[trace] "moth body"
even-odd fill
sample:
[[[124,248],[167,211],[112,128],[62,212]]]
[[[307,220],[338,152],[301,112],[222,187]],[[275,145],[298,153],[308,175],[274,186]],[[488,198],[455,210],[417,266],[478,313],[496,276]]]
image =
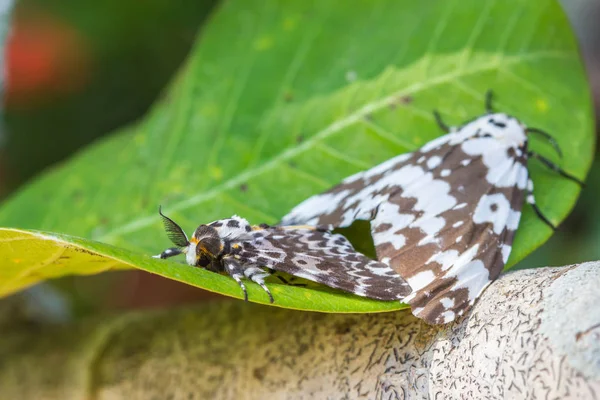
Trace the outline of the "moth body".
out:
[[[409,285],[385,264],[372,260],[355,250],[347,239],[341,235],[332,233],[327,229],[310,226],[287,226],[251,225],[246,219],[236,216],[200,225],[189,239],[180,226],[159,210],[168,236],[177,247],[165,250],[155,258],[167,258],[184,253],[187,264],[220,273],[225,272],[236,281],[244,293],[244,299],[248,299],[247,291],[243,280],[249,280],[259,284],[268,295],[271,302],[275,301],[264,281],[273,270],[280,271],[362,296],[385,300],[400,300],[410,292]]]
[[[561,153],[556,141],[544,131],[527,127],[517,119],[506,114],[491,112],[491,94],[487,103],[487,113],[459,127],[447,127],[436,112],[437,123],[448,133],[429,142],[415,152],[399,155],[372,168],[352,175],[330,190],[305,200],[281,220],[284,225],[307,224],[346,227],[358,219],[369,220],[378,259],[388,265],[410,284],[414,291],[403,300],[411,305],[413,314],[430,323],[449,323],[465,313],[489,283],[498,277],[508,260],[524,203],[530,204],[543,222],[553,228],[552,224],[541,212],[535,202],[533,181],[529,177],[527,166],[529,160],[535,158],[564,177],[581,184],[580,180],[565,172],[551,161],[528,149],[528,134],[541,134]]]

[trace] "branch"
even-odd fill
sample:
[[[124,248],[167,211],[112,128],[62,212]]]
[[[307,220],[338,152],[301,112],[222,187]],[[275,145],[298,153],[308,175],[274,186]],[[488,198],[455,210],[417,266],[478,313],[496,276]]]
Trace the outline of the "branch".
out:
[[[0,397],[60,399],[76,398],[103,399],[137,398],[141,399],[270,398],[487,398],[569,398],[596,399],[600,397],[600,261],[567,267],[521,270],[506,274],[486,291],[470,315],[454,324],[444,327],[427,326],[407,312],[355,315],[306,313],[248,304],[237,301],[216,303],[184,309],[130,314],[79,323],[69,327],[32,329],[21,325],[4,332],[0,347]]]

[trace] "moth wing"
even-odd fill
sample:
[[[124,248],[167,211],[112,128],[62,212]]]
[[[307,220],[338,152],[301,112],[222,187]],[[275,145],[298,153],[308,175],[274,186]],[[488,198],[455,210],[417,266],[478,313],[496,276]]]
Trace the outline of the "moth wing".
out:
[[[282,218],[281,225],[298,225],[307,224],[317,226],[349,227],[356,219],[370,220],[378,206],[397,185],[394,181],[394,172],[413,165],[416,161],[416,153],[405,153],[388,160],[368,170],[357,173],[345,179],[339,184],[327,191],[309,198],[298,205],[292,211]]]
[[[513,240],[519,221],[528,179],[525,154],[511,154],[493,139],[477,138],[448,149],[448,144],[428,151],[422,165],[435,165],[434,169],[423,167],[418,178],[408,185],[402,185],[379,209],[371,224],[378,259],[388,264],[409,283],[414,291],[405,300],[412,308],[414,314],[429,323],[449,323],[469,309],[486,286],[500,275],[510,253]]]
[[[518,154],[509,154],[506,148],[492,138],[476,138],[460,143],[452,143],[453,136],[449,134],[430,142],[418,151],[399,156],[369,170],[354,175],[324,194],[315,196],[302,203],[283,219],[283,223],[329,224],[334,227],[348,226],[356,219],[370,219],[373,238],[379,260],[388,265],[407,281],[415,291],[404,300],[411,305],[414,314],[429,323],[447,323],[464,314],[487,285],[498,277],[507,261],[519,219],[528,178],[524,148]]]
[[[362,296],[380,300],[401,300],[412,291],[407,283],[387,265],[371,259],[356,251],[344,236],[326,231],[309,228],[283,227],[272,227],[266,229],[254,231],[252,240],[241,242],[236,252],[244,264],[266,267]]]
[[[368,170],[362,171],[344,179],[341,183],[322,193],[311,197],[302,202],[282,218],[281,225],[298,225],[307,224],[317,226],[348,227],[356,220],[372,220],[380,204],[385,203],[390,196],[396,193],[399,188],[416,183],[421,176],[421,169],[432,170],[438,168],[444,159],[453,152],[456,146],[450,144],[456,133],[449,133],[430,141],[417,151],[398,155]],[[436,157],[429,157],[434,149]]]

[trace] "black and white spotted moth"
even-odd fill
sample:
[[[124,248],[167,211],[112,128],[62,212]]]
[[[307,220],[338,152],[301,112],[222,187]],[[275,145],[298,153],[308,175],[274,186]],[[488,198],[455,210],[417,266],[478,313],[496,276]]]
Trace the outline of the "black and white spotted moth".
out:
[[[282,219],[282,225],[328,225],[334,227],[347,227],[357,219],[369,220],[378,260],[389,266],[408,282],[413,291],[403,301],[411,305],[413,314],[429,323],[447,323],[464,314],[488,285],[499,276],[508,259],[524,202],[532,206],[539,218],[554,228],[536,205],[532,183],[526,166],[532,157],[566,178],[583,185],[582,182],[542,156],[528,149],[528,133],[543,135],[561,156],[559,147],[552,137],[539,129],[529,128],[515,118],[503,113],[493,113],[489,91],[486,102],[487,113],[459,127],[447,127],[436,112],[436,120],[446,134],[426,144],[415,152],[400,155],[368,170],[352,175],[330,190],[305,200]],[[370,284],[386,278],[373,275]]]
[[[239,284],[247,301],[247,291],[242,279],[248,279],[260,285],[267,293],[272,303],[274,299],[265,283],[265,278],[271,274],[270,270],[280,271],[362,296],[382,300],[400,300],[410,293],[411,289],[405,281],[386,264],[371,259],[356,251],[348,240],[340,234],[334,234],[324,228],[309,226],[274,226],[264,225],[252,226],[244,219],[238,216],[215,221],[209,224],[198,226],[190,240],[180,226],[159,211],[168,237],[177,247],[167,249],[155,258],[163,259],[185,253],[186,261],[189,265],[202,267],[215,272],[226,272]]]

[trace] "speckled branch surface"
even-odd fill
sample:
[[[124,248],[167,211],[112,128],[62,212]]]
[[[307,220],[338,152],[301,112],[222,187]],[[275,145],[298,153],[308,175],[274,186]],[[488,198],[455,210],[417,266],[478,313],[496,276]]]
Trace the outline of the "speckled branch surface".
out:
[[[487,290],[468,317],[446,327],[427,326],[407,312],[360,315],[336,315],[299,312],[247,304],[237,301],[216,303],[193,308],[107,317],[66,327],[48,328],[22,325],[2,330],[0,345],[0,398],[5,399],[307,399],[424,399],[428,398],[509,399],[598,399],[600,393],[600,262],[564,267],[516,271],[505,275]]]

